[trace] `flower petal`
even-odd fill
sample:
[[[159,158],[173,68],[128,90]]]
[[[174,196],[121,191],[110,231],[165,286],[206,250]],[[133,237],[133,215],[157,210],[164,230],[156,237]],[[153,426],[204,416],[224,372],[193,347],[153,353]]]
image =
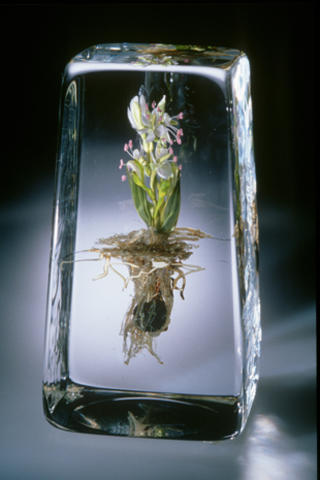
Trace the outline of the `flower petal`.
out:
[[[130,104],[130,110],[131,120],[130,119],[129,114],[128,112],[128,116],[130,121],[132,120],[133,129],[134,128],[139,130],[143,128],[143,126],[141,116],[141,110],[138,96],[136,96],[131,99]]]
[[[163,95],[163,96],[159,103],[158,104],[157,109],[158,109],[162,112],[164,112],[165,109],[166,95]]]
[[[153,142],[155,138],[155,136],[154,132],[150,129],[149,131],[148,129],[148,133],[146,139],[147,142]]]
[[[127,167],[129,171],[131,170],[138,174],[140,173],[138,168],[133,161],[129,160],[126,165],[127,165]]]
[[[172,171],[171,164],[168,162],[164,162],[158,169],[157,167],[157,172],[158,176],[164,179],[167,179],[171,177],[173,172]]]
[[[137,129],[137,126],[131,113],[131,111],[129,107],[128,106],[127,112],[128,118],[132,127],[132,128]]]
[[[143,113],[147,113],[148,111],[147,105],[144,95],[140,95],[139,102],[142,114]]]

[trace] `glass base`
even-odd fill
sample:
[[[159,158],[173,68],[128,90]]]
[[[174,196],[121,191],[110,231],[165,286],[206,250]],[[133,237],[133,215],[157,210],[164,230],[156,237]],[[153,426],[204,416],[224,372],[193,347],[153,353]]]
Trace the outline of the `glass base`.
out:
[[[96,388],[75,384],[69,381],[66,386],[61,383],[53,385],[44,385],[44,408],[48,421],[59,428],[70,431],[120,436],[161,438],[165,439],[215,441],[226,439],[231,439],[240,433],[242,421],[242,409],[239,397],[227,396],[204,396],[169,394]]]

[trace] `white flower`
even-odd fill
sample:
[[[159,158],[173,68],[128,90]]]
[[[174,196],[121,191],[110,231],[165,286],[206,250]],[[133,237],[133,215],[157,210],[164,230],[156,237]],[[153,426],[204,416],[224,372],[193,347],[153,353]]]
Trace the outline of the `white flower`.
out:
[[[160,142],[156,145],[155,151],[153,156],[153,160],[157,163],[167,160],[172,154],[173,152],[172,148],[170,146],[170,149],[163,147]]]
[[[154,101],[152,104],[153,111],[151,113],[144,97],[144,95],[132,97],[128,111],[128,117],[132,127],[138,132],[140,136],[145,135],[144,142],[149,143],[160,140],[163,144],[168,143],[172,144],[175,140],[179,144],[181,144],[181,137],[183,133],[182,129],[178,129],[176,119],[183,119],[183,113],[181,112],[177,115],[172,117],[167,113],[165,112],[166,96],[164,95],[157,105]]]
[[[142,150],[144,149],[134,149],[133,151],[133,144],[132,140],[129,140],[128,145],[127,142],[124,146],[124,150],[129,156],[135,160],[138,160],[143,158],[145,154],[146,153]]]
[[[167,179],[173,175],[172,160],[170,157],[173,155],[173,151],[171,147],[167,148],[162,147],[159,142],[156,148],[154,154],[152,154],[152,160],[155,165],[155,169],[158,176],[162,178]]]
[[[141,98],[142,97],[134,96],[130,102],[130,106],[129,106],[127,111],[129,120],[133,128],[138,131],[144,128],[142,121],[141,104],[140,106]]]
[[[142,120],[143,125],[148,128],[149,127],[151,126],[150,118],[150,114],[149,109],[144,96],[142,95],[140,95],[139,100],[140,107]]]
[[[132,127],[137,131],[141,138],[139,149],[133,149],[133,143],[130,139],[128,143],[124,145],[124,149],[133,159],[127,162],[128,170],[132,170],[139,175],[139,168],[135,161],[139,162],[143,169],[148,163],[161,179],[168,179],[172,177],[177,167],[176,165],[177,159],[171,146],[175,142],[181,144],[182,129],[179,129],[177,120],[183,119],[183,113],[181,112],[177,115],[172,117],[165,111],[166,101],[165,94],[158,103],[152,101],[151,112],[143,94],[132,98],[128,110],[128,117]],[[150,165],[150,161],[153,166]]]
[[[157,167],[156,172],[157,170],[157,175],[162,178],[167,180],[168,179],[173,175],[172,167],[170,162],[167,161]]]
[[[129,171],[131,170],[137,174],[138,176],[140,172],[139,173],[139,169],[138,167],[133,161],[129,160],[126,164],[127,168]]]

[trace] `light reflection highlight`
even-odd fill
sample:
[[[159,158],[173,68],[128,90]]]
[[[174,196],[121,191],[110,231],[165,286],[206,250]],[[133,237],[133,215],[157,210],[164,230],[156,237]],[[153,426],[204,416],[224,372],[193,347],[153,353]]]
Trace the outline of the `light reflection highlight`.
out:
[[[254,418],[252,430],[247,440],[247,451],[245,456],[244,471],[244,480],[300,480],[304,478],[304,474],[308,468],[312,468],[310,457],[305,453],[297,449],[288,435],[284,432],[279,418],[275,416],[268,416],[260,414]]]

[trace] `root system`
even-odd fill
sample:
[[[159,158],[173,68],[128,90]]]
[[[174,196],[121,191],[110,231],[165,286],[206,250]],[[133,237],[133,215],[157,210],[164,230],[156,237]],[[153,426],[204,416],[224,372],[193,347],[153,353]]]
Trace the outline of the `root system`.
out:
[[[106,238],[99,239],[95,248],[89,250],[98,254],[105,261],[103,273],[97,279],[105,277],[111,270],[122,278],[125,289],[131,280],[134,285],[134,293],[132,301],[122,325],[121,332],[123,339],[123,349],[126,364],[142,350],[145,349],[161,363],[163,363],[154,350],[154,339],[161,333],[167,330],[173,305],[173,291],[178,290],[183,300],[187,275],[204,269],[200,266],[184,263],[192,254],[196,242],[203,238],[211,238],[211,236],[201,231],[190,228],[176,228],[168,234],[162,234],[149,230],[143,230],[133,231],[127,234],[119,234]],[[130,274],[126,277],[116,269],[111,259],[121,259],[122,263],[128,266]]]

